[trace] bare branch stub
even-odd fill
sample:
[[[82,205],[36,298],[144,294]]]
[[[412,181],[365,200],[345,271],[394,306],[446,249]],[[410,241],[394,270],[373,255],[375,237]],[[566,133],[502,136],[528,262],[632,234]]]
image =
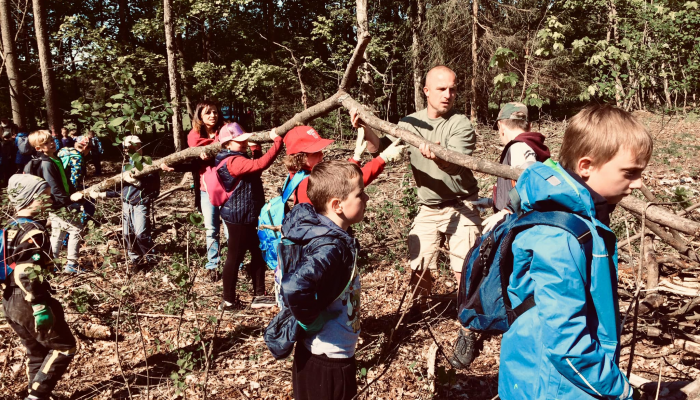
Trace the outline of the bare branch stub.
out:
[[[364,61],[363,54],[371,39],[369,33],[365,32],[360,38],[355,49],[344,74],[339,89],[342,91],[348,90],[350,85],[353,83],[356,77],[356,72],[358,68]]]

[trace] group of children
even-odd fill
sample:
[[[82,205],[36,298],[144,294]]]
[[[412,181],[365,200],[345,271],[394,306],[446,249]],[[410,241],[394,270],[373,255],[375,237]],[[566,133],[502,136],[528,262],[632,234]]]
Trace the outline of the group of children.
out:
[[[483,230],[490,230],[514,209],[508,194],[514,186],[520,195],[519,208],[525,211],[558,209],[578,215],[592,225],[594,259],[590,261],[576,239],[550,226],[536,226],[521,233],[513,243],[514,268],[507,294],[514,307],[533,295],[536,306],[518,318],[503,338],[499,374],[499,396],[504,399],[579,399],[584,398],[631,399],[633,391],[618,365],[620,325],[616,285],[616,242],[608,240],[610,212],[620,200],[641,185],[641,175],[651,156],[653,142],[647,130],[627,112],[611,106],[590,106],[569,121],[560,153],[560,163],[552,162],[542,134],[531,132],[526,106],[511,102],[500,111],[495,127],[505,148],[499,160],[506,165],[527,169],[517,182],[499,178],[492,197],[476,201],[484,207],[494,206],[497,213],[484,221]],[[366,145],[360,136],[352,161],[323,161],[323,150],[334,141],[322,138],[311,126],[297,126],[282,138],[271,130],[272,147],[265,153],[237,123],[220,126],[211,138],[222,144],[212,163],[228,197],[218,211],[228,230],[228,254],[223,270],[224,292],[220,310],[236,310],[242,306],[236,294],[238,270],[247,250],[252,254],[247,269],[253,284],[254,303],[266,303],[265,268],[256,234],[257,218],[265,202],[261,173],[273,164],[285,144],[287,153],[284,162],[291,177],[298,173],[309,174],[295,190],[293,204],[281,228],[283,237],[304,248],[292,274],[284,275],[281,284],[283,306],[290,310],[302,331],[294,352],[293,385],[295,399],[350,399],[357,393],[355,351],[360,331],[360,279],[356,265],[360,244],[347,230],[363,219],[368,196],[363,189],[381,173],[386,163],[400,158],[402,147],[397,142],[360,169],[359,162]],[[70,226],[77,239],[81,230],[75,219],[51,215],[52,233],[49,246],[44,227],[31,219],[46,206],[47,193],[54,210],[81,200],[72,181],[55,155],[55,145],[48,131],[38,131],[29,136],[39,153],[40,167],[35,173],[40,179],[25,175],[13,176],[8,192],[19,217],[8,229],[16,230],[8,248],[16,264],[15,276],[5,290],[3,302],[9,321],[27,348],[29,363],[29,398],[46,398],[75,353],[75,342],[63,320],[61,306],[49,296],[45,283],[30,281],[27,274],[35,264],[46,269],[57,252],[53,239]],[[144,224],[160,186],[156,176],[126,183],[121,194],[124,206],[125,231]],[[153,251],[152,239],[139,227],[132,257],[148,257]],[[123,141],[128,152],[140,152],[140,140],[134,136]],[[57,334],[48,339],[42,334],[52,327]],[[69,241],[69,262],[77,260],[77,251],[71,254]],[[90,197],[99,198],[108,194],[90,193]],[[209,196],[205,183],[201,194]]]

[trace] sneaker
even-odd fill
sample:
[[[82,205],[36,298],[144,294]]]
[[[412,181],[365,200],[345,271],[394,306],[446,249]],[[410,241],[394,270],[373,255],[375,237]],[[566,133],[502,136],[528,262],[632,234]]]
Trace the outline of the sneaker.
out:
[[[218,268],[213,268],[215,269],[211,269],[207,270],[208,277],[210,281],[210,282],[214,283],[219,281],[222,277],[221,273],[219,272]]]
[[[448,362],[456,369],[467,369],[473,360],[475,351],[474,352],[476,338],[474,332],[464,329],[460,329],[458,337],[456,341],[454,351]]]
[[[220,311],[228,311],[228,312],[240,310],[244,308],[243,304],[237,299],[233,302],[233,303],[225,301],[224,299],[218,307],[219,312]]]
[[[267,308],[276,306],[276,302],[274,297],[272,296],[255,296],[251,304],[251,308],[253,309],[260,308]]]
[[[78,263],[69,261],[65,264],[64,269],[64,273],[71,273],[75,274],[85,272],[86,270],[81,267]]]

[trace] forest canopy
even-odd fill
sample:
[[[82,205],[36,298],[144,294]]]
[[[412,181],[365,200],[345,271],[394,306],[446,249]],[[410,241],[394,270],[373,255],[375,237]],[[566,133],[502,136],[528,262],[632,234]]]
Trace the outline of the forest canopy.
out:
[[[10,81],[18,82],[15,124],[31,129],[49,125],[81,130],[93,129],[101,136],[120,137],[124,132],[172,134],[172,105],[177,104],[186,130],[196,102],[204,98],[218,100],[227,115],[252,130],[276,126],[295,113],[335,93],[357,39],[354,1],[244,0],[130,0],[69,2],[40,0],[4,0],[1,8],[3,29],[3,66],[0,115],[9,116],[13,110]],[[425,71],[441,63],[453,69],[460,78],[456,108],[484,123],[493,119],[500,105],[513,100],[523,101],[542,116],[561,116],[588,101],[613,103],[627,110],[643,109],[663,112],[688,111],[697,105],[700,53],[700,9],[697,1],[589,0],[543,1],[441,0],[369,1],[368,8],[369,33],[373,36],[360,71],[359,99],[381,118],[393,122],[425,105],[422,88]],[[340,113],[316,121],[321,134],[341,133]],[[177,77],[177,103],[173,102],[166,50],[171,49]],[[164,21],[166,6],[171,16],[173,43],[169,48]],[[42,77],[52,73],[50,97]],[[48,44],[47,63],[41,63],[41,48]],[[16,61],[12,68],[8,51]]]

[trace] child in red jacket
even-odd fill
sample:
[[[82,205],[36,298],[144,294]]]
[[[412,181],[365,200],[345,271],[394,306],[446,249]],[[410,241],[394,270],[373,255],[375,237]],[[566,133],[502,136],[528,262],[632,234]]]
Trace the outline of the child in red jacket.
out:
[[[321,138],[317,131],[309,126],[299,126],[294,128],[285,135],[284,140],[287,150],[287,155],[284,159],[284,163],[288,170],[291,178],[299,171],[311,171],[315,165],[323,161],[323,150],[335,141]],[[383,151],[379,156],[374,158],[361,168],[364,186],[368,185],[382,173],[387,162],[397,160],[405,146],[400,146],[398,141]],[[361,156],[367,145],[364,129],[358,129],[358,134],[354,156],[348,160],[360,166]],[[307,195],[308,179],[304,179],[294,192],[294,204],[305,203],[311,203]],[[372,131],[370,141],[378,140]]]

